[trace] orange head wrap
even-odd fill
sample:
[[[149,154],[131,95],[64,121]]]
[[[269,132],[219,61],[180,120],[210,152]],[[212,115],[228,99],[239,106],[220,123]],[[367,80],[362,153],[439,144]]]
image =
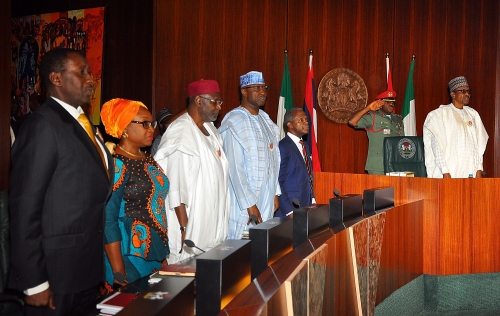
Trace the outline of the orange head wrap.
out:
[[[101,118],[103,123],[105,127],[106,133],[116,138],[121,138],[123,131],[130,123],[138,112],[140,107],[147,108],[142,102],[116,98],[104,103],[101,109]]]

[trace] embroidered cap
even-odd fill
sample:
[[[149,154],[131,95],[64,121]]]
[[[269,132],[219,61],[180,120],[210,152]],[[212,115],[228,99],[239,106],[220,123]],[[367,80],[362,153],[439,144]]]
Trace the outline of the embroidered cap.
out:
[[[469,86],[469,85],[466,78],[464,76],[460,76],[453,79],[449,82],[449,91],[452,92],[463,86]]]
[[[156,119],[157,123],[160,124],[162,120],[169,116],[172,116],[173,114],[171,110],[166,108],[164,108],[157,114]]]
[[[240,76],[240,88],[243,88],[250,85],[261,84],[265,85],[265,84],[262,72],[255,71],[251,71],[246,74]]]
[[[208,80],[200,79],[200,80],[193,82],[191,82],[188,86],[188,97],[190,97],[199,95],[203,94],[220,93],[220,89],[217,81],[213,80]]]

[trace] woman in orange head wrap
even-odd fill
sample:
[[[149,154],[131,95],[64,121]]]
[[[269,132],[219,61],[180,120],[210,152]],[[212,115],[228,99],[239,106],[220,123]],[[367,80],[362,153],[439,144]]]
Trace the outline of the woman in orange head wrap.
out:
[[[167,177],[151,155],[139,149],[151,145],[156,124],[146,106],[141,102],[122,99],[114,99],[105,103],[101,110],[101,117],[107,134],[119,139],[119,143],[114,149],[115,170],[113,192],[111,197],[106,207],[105,242],[106,288],[111,292],[111,286],[115,283],[123,285],[127,282],[131,282],[152,273],[166,263],[165,259],[169,252],[167,230],[167,221],[163,200],[168,193],[169,185]]]

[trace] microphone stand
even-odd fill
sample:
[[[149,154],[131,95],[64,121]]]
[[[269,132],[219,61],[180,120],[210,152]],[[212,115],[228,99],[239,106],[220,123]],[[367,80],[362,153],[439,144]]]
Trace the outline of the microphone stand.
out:
[[[203,252],[203,253],[207,252],[195,245],[195,244],[192,240],[186,239],[184,241],[184,244],[190,248],[194,248],[193,247]]]

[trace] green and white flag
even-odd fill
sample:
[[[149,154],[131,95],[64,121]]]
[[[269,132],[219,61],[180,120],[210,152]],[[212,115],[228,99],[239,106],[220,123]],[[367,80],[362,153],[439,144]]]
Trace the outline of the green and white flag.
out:
[[[404,99],[402,112],[404,127],[405,136],[416,136],[416,123],[415,102],[414,91],[413,78],[414,66],[415,60],[413,59],[410,66],[409,74]]]
[[[285,59],[284,70],[280,95],[278,109],[277,120],[277,124],[280,129],[280,139],[284,138],[286,134],[283,128],[283,123],[284,117],[286,110],[290,109],[294,107],[293,103],[293,99],[292,88],[289,70],[288,61],[288,56],[285,52]]]

